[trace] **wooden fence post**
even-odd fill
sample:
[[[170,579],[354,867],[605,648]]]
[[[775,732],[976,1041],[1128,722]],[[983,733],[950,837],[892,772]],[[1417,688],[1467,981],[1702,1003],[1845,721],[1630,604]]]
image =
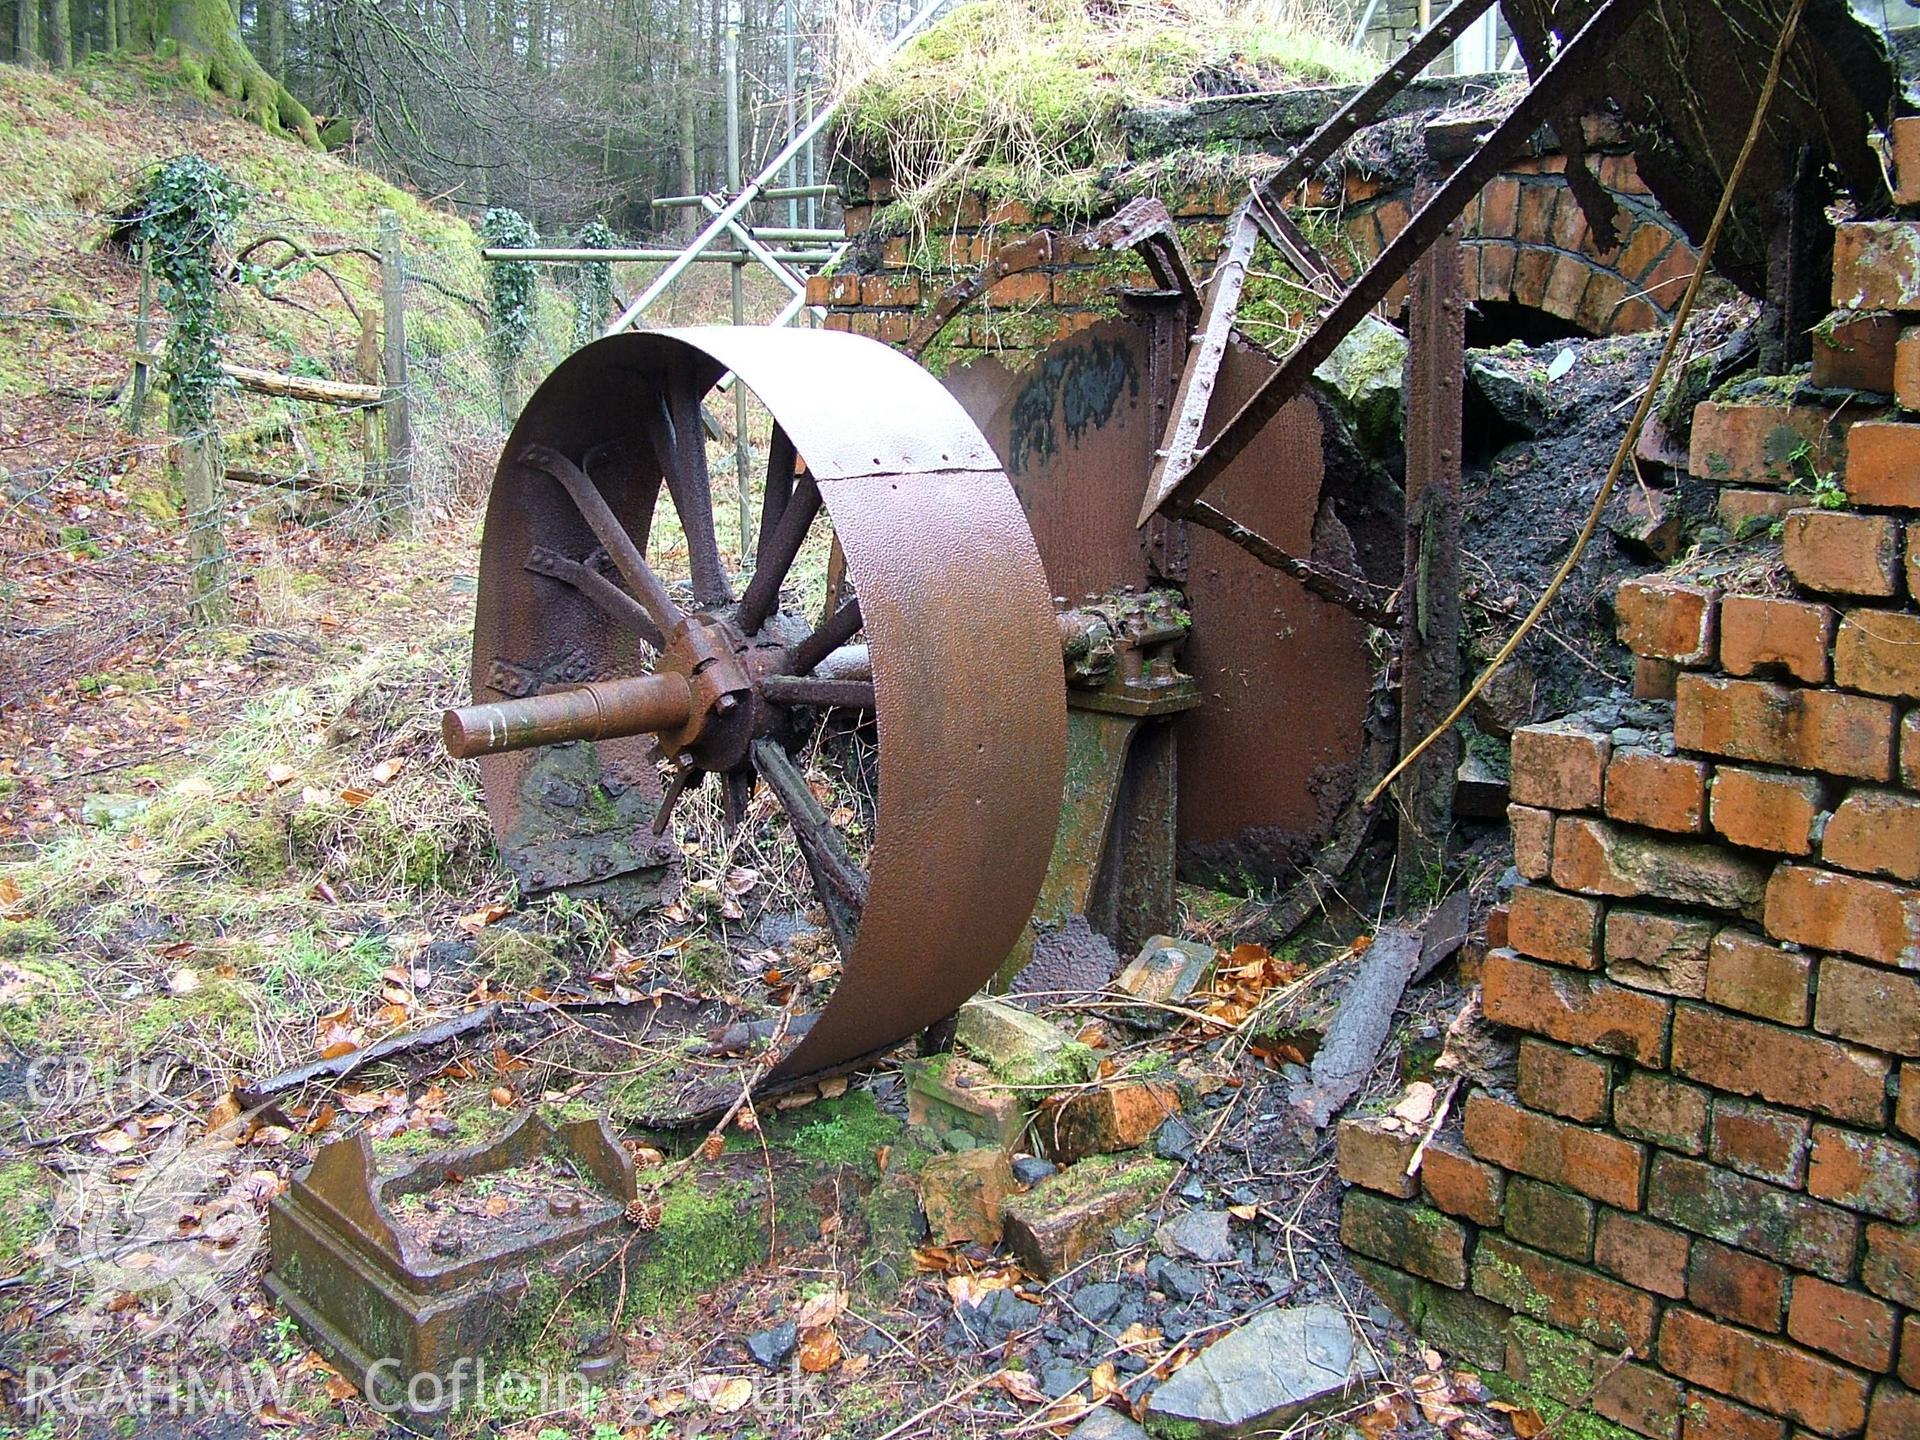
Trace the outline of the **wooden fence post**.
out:
[[[221,438],[210,422],[204,430],[177,436],[177,455],[187,529],[189,613],[196,625],[209,626],[223,623],[232,612],[223,528],[224,493]]]
[[[384,524],[396,525],[408,514],[413,504],[412,439],[407,367],[404,303],[405,260],[397,214],[390,209],[381,210],[379,222],[383,319],[383,346],[385,481],[378,501]]]
[[[148,242],[143,238],[138,245],[140,275],[135,333],[135,348],[127,415],[129,434],[139,435],[142,430],[150,386],[150,367],[151,327],[150,323],[152,274],[148,258]]]

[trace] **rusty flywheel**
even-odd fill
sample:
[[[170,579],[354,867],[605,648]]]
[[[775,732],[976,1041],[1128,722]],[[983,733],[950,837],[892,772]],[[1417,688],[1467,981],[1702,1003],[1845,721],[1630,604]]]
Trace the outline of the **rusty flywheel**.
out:
[[[757,781],[766,783],[789,818],[845,964],[835,996],[764,1084],[849,1066],[943,1020],[987,981],[1018,940],[1046,871],[1064,784],[1065,702],[1060,636],[1034,539],[998,459],[956,400],[911,360],[874,341],[833,332],[707,328],[620,335],[589,345],[561,364],[525,407],[498,466],[486,521],[475,632],[474,705],[446,716],[453,753],[480,757],[490,819],[529,889],[592,881],[670,863],[665,821],[682,789],[713,774],[738,814]],[[728,370],[751,388],[775,419],[757,551],[748,575],[730,575],[718,545],[699,406],[703,396]],[[853,863],[790,755],[807,733],[803,713],[827,705],[871,706],[878,728],[878,808],[869,870]],[[844,552],[856,596],[819,618],[802,615],[782,587],[823,509]],[[690,595],[667,585],[645,559],[662,480],[689,550]],[[586,787],[609,813],[605,842],[582,852],[577,823],[553,807]]]

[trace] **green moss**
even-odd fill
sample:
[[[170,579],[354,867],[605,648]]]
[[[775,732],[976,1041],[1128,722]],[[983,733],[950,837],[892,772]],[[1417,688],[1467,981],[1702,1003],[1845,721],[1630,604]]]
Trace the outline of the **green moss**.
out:
[[[188,1045],[235,1062],[255,1057],[260,1048],[255,1026],[267,1009],[258,986],[240,979],[204,979],[197,988],[185,994],[160,996],[145,1002],[132,1014],[128,1024],[129,1040],[137,1053],[173,1053]]]
[[[879,1110],[868,1090],[851,1088],[846,1094],[801,1109],[777,1114],[765,1124],[766,1141],[818,1166],[856,1170],[871,1177],[879,1174],[877,1154],[881,1147],[893,1145],[904,1128],[902,1121]]]
[[[565,977],[567,969],[557,956],[557,944],[553,937],[506,926],[495,926],[482,931],[476,945],[475,966],[480,972],[487,975],[496,988],[514,992],[524,992],[548,986]]]
[[[31,956],[59,949],[62,942],[60,934],[52,924],[43,919],[28,918],[19,920],[0,920],[0,957]]]
[[[19,1160],[0,1164],[0,1266],[10,1269],[18,1263],[27,1249],[42,1237],[50,1212],[52,1185],[47,1173],[30,1161]]]
[[[767,1256],[764,1198],[754,1185],[742,1181],[705,1179],[695,1176],[676,1183],[662,1199],[661,1223],[646,1245],[646,1257],[631,1268],[628,1279],[630,1303],[636,1314],[657,1317],[674,1313],[690,1301],[730,1281]]]

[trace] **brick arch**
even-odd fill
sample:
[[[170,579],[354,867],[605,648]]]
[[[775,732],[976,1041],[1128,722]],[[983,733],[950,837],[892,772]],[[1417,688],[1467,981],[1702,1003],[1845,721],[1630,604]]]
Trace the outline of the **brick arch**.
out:
[[[1695,250],[1659,208],[1638,177],[1631,154],[1617,153],[1598,157],[1598,175],[1618,202],[1621,243],[1611,252],[1600,251],[1564,176],[1565,158],[1555,153],[1515,162],[1486,186],[1462,216],[1466,283],[1470,299],[1515,304],[1548,312],[1594,336],[1654,329],[1668,320],[1698,262]],[[1370,263],[1406,224],[1413,208],[1411,184],[1382,185],[1357,175],[1347,179],[1343,228],[1361,264]],[[1405,281],[1387,296],[1390,308],[1398,309],[1405,300]]]

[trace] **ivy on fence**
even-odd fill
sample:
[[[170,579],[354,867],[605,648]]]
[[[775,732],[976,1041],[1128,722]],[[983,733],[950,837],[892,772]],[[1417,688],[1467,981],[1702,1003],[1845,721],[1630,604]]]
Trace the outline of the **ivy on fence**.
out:
[[[601,336],[613,305],[612,264],[603,262],[589,262],[573,267],[572,284],[574,303],[573,343],[576,349]],[[602,222],[594,219],[581,228],[576,239],[578,248],[602,250],[618,248],[618,237]]]
[[[513,261],[492,264],[488,275],[491,318],[491,352],[495,370],[502,422],[508,421],[515,406],[515,378],[536,327],[537,267],[530,262]],[[485,213],[480,229],[485,246],[492,248],[529,248],[538,243],[537,231],[525,216],[508,207],[492,207]]]

